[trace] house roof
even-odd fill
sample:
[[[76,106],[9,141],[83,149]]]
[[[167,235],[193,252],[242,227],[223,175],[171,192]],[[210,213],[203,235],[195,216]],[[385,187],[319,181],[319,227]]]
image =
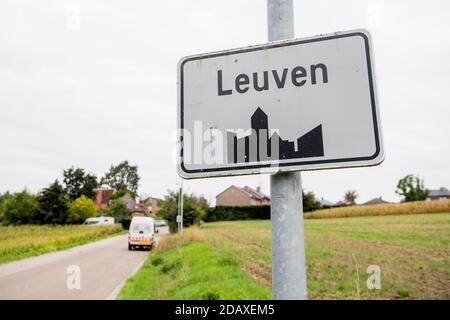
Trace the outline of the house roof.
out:
[[[449,197],[450,195],[450,191],[446,188],[444,187],[442,187],[436,190],[429,190],[429,197]]]
[[[247,186],[243,186],[245,187],[240,189],[242,189],[246,192],[248,193],[253,197],[259,200],[270,200],[270,197],[260,191],[259,191]]]
[[[334,206],[333,205],[333,203],[332,202],[327,200],[323,198],[321,198],[320,201],[321,206],[328,207]]]
[[[220,196],[223,193],[232,188],[236,189],[241,192],[252,198],[254,198],[258,200],[270,200],[270,197],[260,191],[258,191],[250,187],[246,186],[242,187],[238,187],[238,186],[233,185],[223,190],[225,191],[220,192],[216,197]]]
[[[383,200],[381,196],[376,198],[375,198],[368,201],[362,204],[364,205],[368,205],[385,204],[390,202]]]

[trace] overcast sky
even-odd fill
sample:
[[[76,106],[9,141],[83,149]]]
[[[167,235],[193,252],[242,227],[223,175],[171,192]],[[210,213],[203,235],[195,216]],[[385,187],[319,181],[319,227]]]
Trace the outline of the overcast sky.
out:
[[[126,0],[41,1],[2,0],[0,7],[0,192],[21,190],[25,187],[34,192],[60,177],[63,169],[73,166],[81,167],[100,176],[113,164],[125,160],[138,165],[141,178],[139,191],[144,194],[161,197],[180,182],[172,159],[173,145],[171,138],[176,125],[176,67],[180,58],[187,55],[264,43],[267,37],[266,0],[227,1],[197,0],[162,1]],[[379,196],[391,201],[399,201],[395,189],[398,179],[410,173],[422,176],[428,188],[450,187],[450,2],[446,0],[414,1],[360,1],[294,1],[296,38],[366,27],[372,34],[380,113],[386,160],[378,167],[307,172],[302,174],[304,188],[330,201],[342,200],[345,190],[356,190],[360,195],[358,203]],[[213,200],[215,195],[231,184],[256,186],[261,185],[263,191],[270,193],[269,175],[187,180],[185,188]]]

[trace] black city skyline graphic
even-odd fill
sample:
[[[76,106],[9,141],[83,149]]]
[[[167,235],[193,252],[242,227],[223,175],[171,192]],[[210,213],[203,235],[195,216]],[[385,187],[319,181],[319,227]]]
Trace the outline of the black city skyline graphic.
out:
[[[238,163],[271,160],[275,160],[292,159],[324,156],[323,144],[322,125],[319,125],[300,137],[296,139],[297,145],[297,151],[295,148],[295,141],[284,140],[275,131],[269,139],[268,116],[260,107],[258,107],[251,117],[251,134],[238,139],[236,132],[227,131],[227,163]],[[278,145],[279,153],[278,158],[272,156],[272,152],[271,148],[273,139],[278,140]],[[240,152],[238,154],[238,146]]]

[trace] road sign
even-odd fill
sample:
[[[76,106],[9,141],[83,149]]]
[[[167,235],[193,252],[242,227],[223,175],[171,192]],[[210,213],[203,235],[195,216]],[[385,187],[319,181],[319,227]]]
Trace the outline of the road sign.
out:
[[[269,172],[364,166],[380,164],[384,158],[380,129],[370,36],[366,30],[355,30],[308,38],[274,42],[256,46],[185,57],[179,63],[179,83],[178,126],[180,130],[179,140],[180,146],[178,172],[183,178],[193,178]]]

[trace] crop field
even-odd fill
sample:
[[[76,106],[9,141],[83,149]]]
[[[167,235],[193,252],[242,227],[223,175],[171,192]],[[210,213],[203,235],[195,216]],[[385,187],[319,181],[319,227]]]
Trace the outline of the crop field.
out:
[[[119,224],[114,225],[96,226],[77,225],[69,226],[38,226],[34,225],[16,226],[0,226],[0,263],[5,263],[11,261],[52,251],[65,249],[120,233],[123,227]]]
[[[347,217],[370,216],[404,215],[416,214],[439,213],[446,213],[450,212],[450,200],[440,200],[438,201],[422,201],[398,203],[392,203],[373,205],[367,205],[349,206],[319,210],[305,213],[304,218],[321,219]]]
[[[308,286],[309,299],[450,299],[450,213],[401,215],[305,220],[305,232]],[[149,258],[143,268],[133,277],[128,280],[119,297],[123,299],[271,299],[271,239],[270,220],[234,221],[208,223],[188,231],[183,235],[168,236]],[[380,289],[369,289],[366,282],[372,274],[367,272],[369,266],[380,269]],[[207,269],[211,264],[220,269],[220,279],[213,278]]]

